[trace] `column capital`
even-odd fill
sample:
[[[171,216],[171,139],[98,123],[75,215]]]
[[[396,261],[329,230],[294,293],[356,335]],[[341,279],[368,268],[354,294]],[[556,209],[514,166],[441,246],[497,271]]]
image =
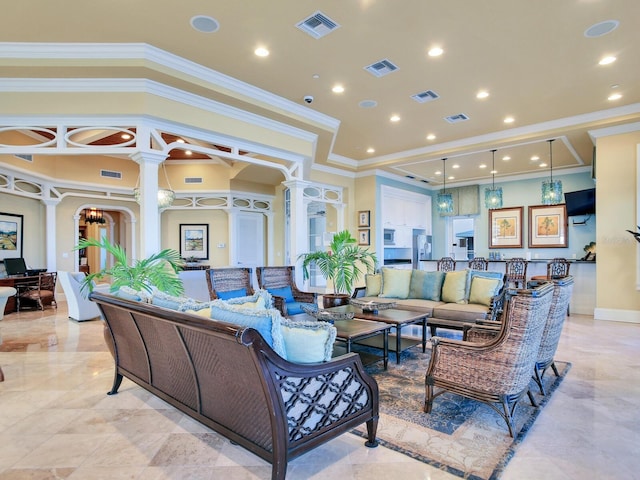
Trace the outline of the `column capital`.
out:
[[[129,155],[132,160],[139,164],[147,163],[151,163],[159,165],[165,161],[168,157],[167,153],[162,153],[151,151],[137,151]]]

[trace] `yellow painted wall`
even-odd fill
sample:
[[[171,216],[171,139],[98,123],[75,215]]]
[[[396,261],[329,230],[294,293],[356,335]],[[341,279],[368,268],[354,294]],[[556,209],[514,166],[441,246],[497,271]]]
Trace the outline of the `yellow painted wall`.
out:
[[[638,166],[637,149],[640,142],[640,132],[598,138],[596,144],[597,159],[596,164],[597,210],[596,221],[597,241],[597,308],[633,311],[640,312],[640,292],[636,290],[637,242],[625,230],[636,230],[637,166]]]

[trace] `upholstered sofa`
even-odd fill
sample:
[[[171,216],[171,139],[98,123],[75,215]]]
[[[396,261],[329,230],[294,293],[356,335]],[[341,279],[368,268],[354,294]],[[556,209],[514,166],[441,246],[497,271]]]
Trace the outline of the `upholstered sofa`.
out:
[[[99,305],[105,321],[105,338],[115,360],[115,376],[110,394],[116,394],[125,376],[192,417],[272,464],[272,479],[284,480],[288,461],[363,423],[367,425],[368,436],[365,446],[375,447],[379,403],[377,382],[363,370],[360,357],[353,353],[332,358],[326,347],[335,341],[335,328],[324,322],[296,322],[282,318],[278,310],[270,308],[268,291],[258,291],[251,297],[203,302],[156,293],[148,297],[121,289],[118,296],[95,292],[89,297]],[[309,354],[314,343],[320,359],[312,363],[299,363],[294,360]],[[314,337],[320,337],[320,342],[310,342]]]
[[[478,320],[495,320],[502,307],[504,291],[504,274],[500,272],[473,270],[463,270],[446,272],[398,269],[383,267],[380,273],[365,275],[365,287],[357,287],[353,295],[358,301],[385,302],[397,303],[397,308],[423,312],[430,314],[428,321],[432,336],[436,335],[438,327],[451,329],[462,330],[465,323],[472,323]]]

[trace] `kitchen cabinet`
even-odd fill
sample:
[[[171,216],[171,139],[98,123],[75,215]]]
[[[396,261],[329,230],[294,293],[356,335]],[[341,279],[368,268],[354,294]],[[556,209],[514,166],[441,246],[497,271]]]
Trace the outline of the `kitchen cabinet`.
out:
[[[429,196],[401,190],[390,187],[383,187],[382,194],[382,207],[383,225],[388,228],[393,228],[398,230],[402,227],[409,227],[409,229],[423,229],[427,234],[431,234],[431,197]]]

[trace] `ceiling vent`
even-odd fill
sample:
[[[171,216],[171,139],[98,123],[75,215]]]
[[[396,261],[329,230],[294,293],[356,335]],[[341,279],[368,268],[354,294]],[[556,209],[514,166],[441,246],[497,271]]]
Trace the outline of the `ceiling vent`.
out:
[[[185,177],[184,179],[184,183],[187,184],[202,184],[203,182],[203,178],[201,177]]]
[[[100,175],[102,177],[121,179],[122,177],[122,173],[120,172],[115,171],[101,170]]]
[[[29,154],[15,154],[15,157],[19,158],[26,161],[33,162],[33,156]]]
[[[424,103],[435,100],[439,98],[438,94],[432,90],[427,90],[413,95],[412,94],[411,98],[420,103]]]
[[[296,27],[308,34],[314,38],[318,39],[323,37],[340,26],[320,11],[318,11],[297,24]]]
[[[387,59],[383,59],[364,68],[370,73],[377,77],[381,77],[393,72],[400,68]]]
[[[469,120],[469,118],[466,114],[462,113],[454,115],[452,115],[444,118],[447,122],[452,124],[461,122]]]

